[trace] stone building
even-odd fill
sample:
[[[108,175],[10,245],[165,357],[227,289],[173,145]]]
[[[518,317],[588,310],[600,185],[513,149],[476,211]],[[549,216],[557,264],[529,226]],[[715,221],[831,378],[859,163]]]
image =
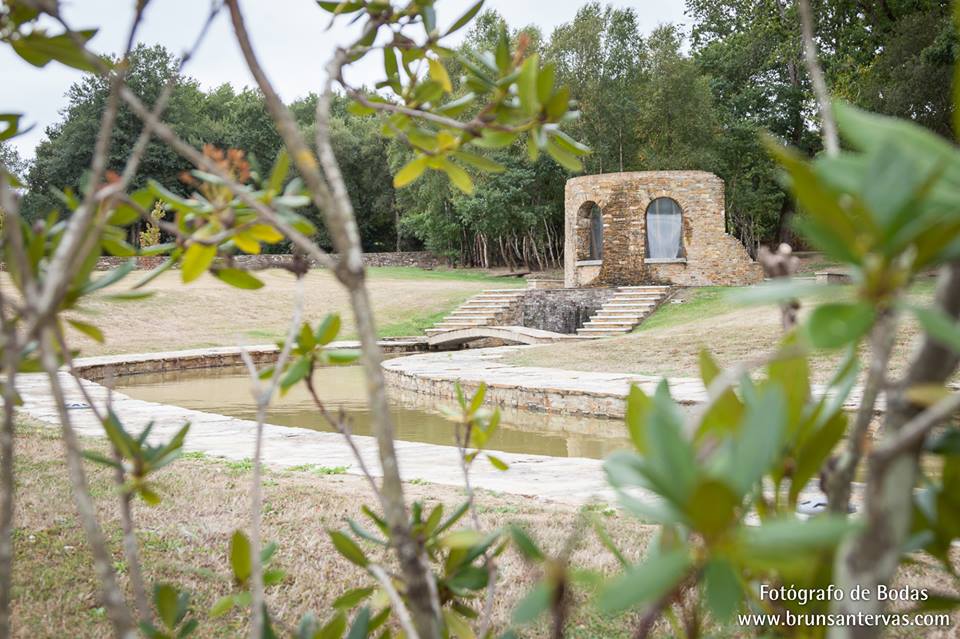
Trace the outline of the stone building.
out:
[[[724,183],[717,175],[700,171],[656,171],[603,174],[579,177],[567,181],[565,192],[565,287],[665,284],[687,286],[751,284],[762,280],[762,269],[749,256],[742,244],[725,231]]]

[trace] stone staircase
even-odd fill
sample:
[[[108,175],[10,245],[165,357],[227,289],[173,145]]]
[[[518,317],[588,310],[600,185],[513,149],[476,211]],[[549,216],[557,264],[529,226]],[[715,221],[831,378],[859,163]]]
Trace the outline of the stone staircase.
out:
[[[525,294],[526,289],[493,289],[485,290],[467,300],[434,326],[424,331],[429,336],[448,331],[479,326],[489,326],[501,323],[505,315],[512,311]]]
[[[614,294],[576,333],[581,336],[600,337],[621,335],[628,333],[649,315],[668,295],[670,290],[670,286],[628,286],[618,288]]]

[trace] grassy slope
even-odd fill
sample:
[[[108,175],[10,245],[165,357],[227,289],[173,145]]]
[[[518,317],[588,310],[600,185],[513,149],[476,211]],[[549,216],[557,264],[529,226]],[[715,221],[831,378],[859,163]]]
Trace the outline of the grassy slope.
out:
[[[674,299],[681,303],[666,303],[631,334],[615,338],[557,346],[551,345],[525,350],[510,359],[510,363],[590,371],[613,371],[672,376],[698,376],[698,354],[702,348],[710,349],[721,363],[728,364],[750,358],[768,350],[781,338],[780,311],[770,305],[743,307],[730,298],[735,289],[717,287],[680,289]],[[899,371],[905,365],[916,330],[914,322],[906,320],[901,324],[893,361],[893,371]],[[840,357],[834,353],[816,353],[811,358],[812,373],[818,381],[827,381]],[[920,282],[911,295],[917,301],[929,300],[934,286],[929,282]],[[807,301],[801,313],[802,320],[813,305],[813,301]]]
[[[21,423],[18,435],[17,475],[19,488],[15,540],[15,573],[14,617],[17,637],[56,637],[89,638],[109,636],[108,626],[97,600],[96,583],[83,535],[78,526],[63,466],[58,431]],[[165,469],[159,477],[164,503],[152,509],[137,503],[135,510],[145,571],[152,578],[190,589],[201,625],[196,637],[239,637],[244,620],[238,612],[210,621],[203,612],[231,588],[226,553],[232,530],[246,525],[250,462],[228,462],[191,454]],[[285,582],[270,591],[273,613],[291,627],[309,609],[326,618],[333,599],[346,590],[366,583],[362,573],[337,555],[323,529],[343,527],[346,516],[361,519],[360,501],[374,503],[363,480],[337,469],[305,468],[268,471],[265,477],[264,536],[281,544],[274,563],[289,574]],[[528,527],[546,547],[556,552],[575,528],[576,509],[524,498],[479,492],[481,524],[488,530],[512,521]],[[121,579],[125,579],[114,487],[108,472],[87,463],[90,483]],[[512,550],[501,558],[502,581],[497,606],[497,619],[504,620],[532,583],[531,571]],[[612,535],[635,559],[653,534],[653,529],[605,508],[602,516]],[[574,617],[576,628],[568,637],[628,637],[632,619],[605,619],[588,611]],[[577,565],[615,572],[617,563],[593,535],[583,535],[572,558]],[[450,511],[464,499],[458,489],[415,482],[407,485],[408,496],[433,504],[442,501]],[[83,447],[106,452],[103,441],[86,440]],[[545,628],[539,627],[528,636],[546,636]]]
[[[106,334],[107,343],[100,345],[77,333],[75,341],[85,355],[139,352],[270,342],[281,338],[285,333],[294,300],[295,280],[285,271],[264,271],[257,274],[268,284],[264,288],[252,291],[234,289],[208,275],[184,287],[177,271],[163,274],[149,286],[156,294],[145,300],[130,302],[109,301],[101,295],[85,302],[82,318],[100,326]],[[445,269],[429,270],[401,267],[370,268],[368,287],[374,306],[380,334],[386,336],[418,334],[469,297],[485,289],[524,286],[524,280],[495,277],[478,272]],[[329,312],[340,312],[344,321],[342,336],[348,338],[355,336],[348,296],[328,271],[314,270],[308,274],[305,283],[305,319],[315,323]]]

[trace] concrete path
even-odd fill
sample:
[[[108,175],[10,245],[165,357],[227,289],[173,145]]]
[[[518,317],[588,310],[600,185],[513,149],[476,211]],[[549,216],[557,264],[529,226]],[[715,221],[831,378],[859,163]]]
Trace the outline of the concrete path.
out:
[[[596,499],[610,502],[615,498],[605,483],[601,460],[578,458],[559,458],[527,454],[497,453],[511,467],[508,472],[499,471],[483,460],[478,460],[470,476],[473,486],[482,489],[580,505]],[[129,431],[138,432],[151,421],[155,422],[150,440],[167,440],[186,422],[192,423],[184,449],[233,460],[249,459],[253,454],[256,422],[164,404],[140,401],[114,391],[111,405]],[[285,467],[308,464],[330,467],[346,466],[349,474],[360,474],[360,470],[343,438],[337,434],[268,424],[264,430],[264,461],[272,467]],[[420,480],[454,486],[463,486],[456,447],[397,441],[401,475],[406,480]],[[45,374],[24,374],[18,376],[17,387],[24,401],[21,412],[51,427],[59,427],[59,417]],[[76,363],[87,371],[102,371],[107,365],[119,367],[122,361],[133,361],[142,369],[160,365],[158,357],[169,363],[188,355],[191,362],[203,357],[221,360],[237,354],[237,349],[220,348],[185,352],[81,359]],[[67,372],[59,375],[71,403],[82,405],[85,401],[79,387],[81,382],[99,409],[105,405],[108,392],[106,387],[88,380],[78,381]],[[103,437],[103,429],[90,408],[73,408],[70,413],[74,427],[82,436]],[[379,476],[376,442],[372,437],[356,436],[355,440],[369,468]]]
[[[447,398],[454,396],[454,385],[457,381],[469,392],[484,382],[488,385],[489,400],[502,406],[564,414],[616,418],[622,418],[625,410],[625,399],[631,385],[636,383],[646,394],[652,394],[663,378],[657,376],[620,373],[588,372],[505,364],[502,359],[530,346],[506,346],[502,347],[446,352],[434,352],[403,356],[384,361],[389,385],[407,390]],[[672,395],[682,407],[692,410],[707,399],[706,389],[699,378],[676,377],[667,379]],[[848,410],[855,410],[860,400],[860,388],[855,388],[843,406]],[[817,397],[825,392],[825,387],[815,386],[812,390]]]

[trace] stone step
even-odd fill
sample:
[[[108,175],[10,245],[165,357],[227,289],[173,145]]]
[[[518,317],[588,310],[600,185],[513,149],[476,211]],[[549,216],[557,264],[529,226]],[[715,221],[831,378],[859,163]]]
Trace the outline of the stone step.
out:
[[[653,308],[655,304],[647,302],[637,302],[639,303],[625,302],[620,303],[613,302],[604,304],[602,308],[606,310],[621,309],[648,309]]]
[[[487,297],[473,297],[463,303],[476,303],[497,304],[508,305],[516,303],[520,298]]]
[[[632,299],[630,300],[646,300],[655,301],[663,299],[664,295],[651,294],[617,293],[609,299],[614,300]]]
[[[626,326],[633,327],[638,323],[632,319],[595,318],[585,323],[583,327],[622,326]]]
[[[596,320],[631,320],[639,322],[639,320],[647,316],[647,313],[624,313],[599,311],[598,313],[591,317],[589,321]]]
[[[497,294],[507,294],[515,296],[520,296],[525,295],[526,289],[520,288],[515,288],[513,289],[486,289],[482,291],[478,295]]]
[[[493,310],[502,310],[506,308],[510,308],[510,304],[487,304],[480,302],[465,302],[456,308],[459,309],[457,310],[470,308],[480,310],[486,309]]]
[[[504,306],[476,304],[463,304],[454,311],[464,311],[476,313],[488,312],[493,313],[501,312],[509,307]]]
[[[488,321],[484,319],[479,319],[475,320],[469,319],[452,318],[450,319],[446,319],[434,325],[436,328],[451,327],[460,327],[483,326],[487,325]]]
[[[582,335],[596,335],[601,336],[605,335],[610,336],[623,335],[630,331],[626,329],[620,330],[619,329],[603,328],[580,328],[577,332]]]
[[[618,290],[651,290],[661,292],[665,292],[671,287],[667,285],[641,285],[639,286],[624,286],[618,287]]]
[[[497,316],[490,314],[472,314],[459,311],[455,311],[444,318],[444,321],[449,320],[483,320],[487,321],[495,319]]]

